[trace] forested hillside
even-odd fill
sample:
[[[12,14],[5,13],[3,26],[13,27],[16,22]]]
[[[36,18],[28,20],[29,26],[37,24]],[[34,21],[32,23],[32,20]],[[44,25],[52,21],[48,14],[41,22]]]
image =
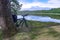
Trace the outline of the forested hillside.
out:
[[[52,8],[54,9],[46,10],[40,10],[28,11],[22,11],[19,13],[30,13],[28,12],[37,13],[60,13],[60,8]]]

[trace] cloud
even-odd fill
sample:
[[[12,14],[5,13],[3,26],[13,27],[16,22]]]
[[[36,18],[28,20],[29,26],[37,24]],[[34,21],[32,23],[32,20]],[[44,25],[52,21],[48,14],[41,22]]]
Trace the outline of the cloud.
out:
[[[20,0],[20,3],[24,4],[23,5],[21,9],[21,10],[25,10],[25,9],[29,10],[30,8],[34,7],[47,8],[60,8],[60,0],[49,0],[45,3],[46,2],[42,2],[38,0],[34,0],[31,2],[26,1],[28,2],[25,1],[27,0],[22,0],[24,1]]]
[[[48,7],[55,8],[60,8],[60,0],[49,0],[47,4],[48,4]]]

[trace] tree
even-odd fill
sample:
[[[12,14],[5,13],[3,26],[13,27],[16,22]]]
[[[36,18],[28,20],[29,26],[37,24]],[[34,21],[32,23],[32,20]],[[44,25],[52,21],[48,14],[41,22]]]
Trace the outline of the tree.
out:
[[[18,4],[20,3],[16,0],[12,0],[11,3],[11,10],[13,14],[17,14],[20,9],[21,9],[22,5],[23,4]]]
[[[8,0],[0,0],[0,26],[2,27],[3,35],[4,40],[10,40],[7,38],[9,38],[18,32],[17,31],[17,30],[12,18],[11,7],[10,2],[12,1]]]

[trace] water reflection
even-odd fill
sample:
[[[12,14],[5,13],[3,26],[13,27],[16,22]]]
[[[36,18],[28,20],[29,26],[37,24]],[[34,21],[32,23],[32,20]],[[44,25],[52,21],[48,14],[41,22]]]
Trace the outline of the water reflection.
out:
[[[45,17],[43,16],[37,16],[29,15],[24,18],[27,20],[37,21],[44,22],[51,22],[60,23],[60,20],[58,19],[54,19],[50,17],[46,16]],[[18,14],[17,19],[23,18],[21,15],[19,15]]]

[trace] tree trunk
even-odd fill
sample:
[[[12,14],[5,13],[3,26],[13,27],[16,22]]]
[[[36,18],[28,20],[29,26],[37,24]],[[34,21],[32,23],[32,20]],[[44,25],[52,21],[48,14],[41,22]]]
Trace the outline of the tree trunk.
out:
[[[6,40],[12,36],[17,32],[17,30],[12,18],[12,14],[11,14],[10,0],[0,0],[0,25],[2,27],[2,30],[3,30],[3,38],[4,38],[4,40]],[[6,38],[7,38],[7,39]]]

